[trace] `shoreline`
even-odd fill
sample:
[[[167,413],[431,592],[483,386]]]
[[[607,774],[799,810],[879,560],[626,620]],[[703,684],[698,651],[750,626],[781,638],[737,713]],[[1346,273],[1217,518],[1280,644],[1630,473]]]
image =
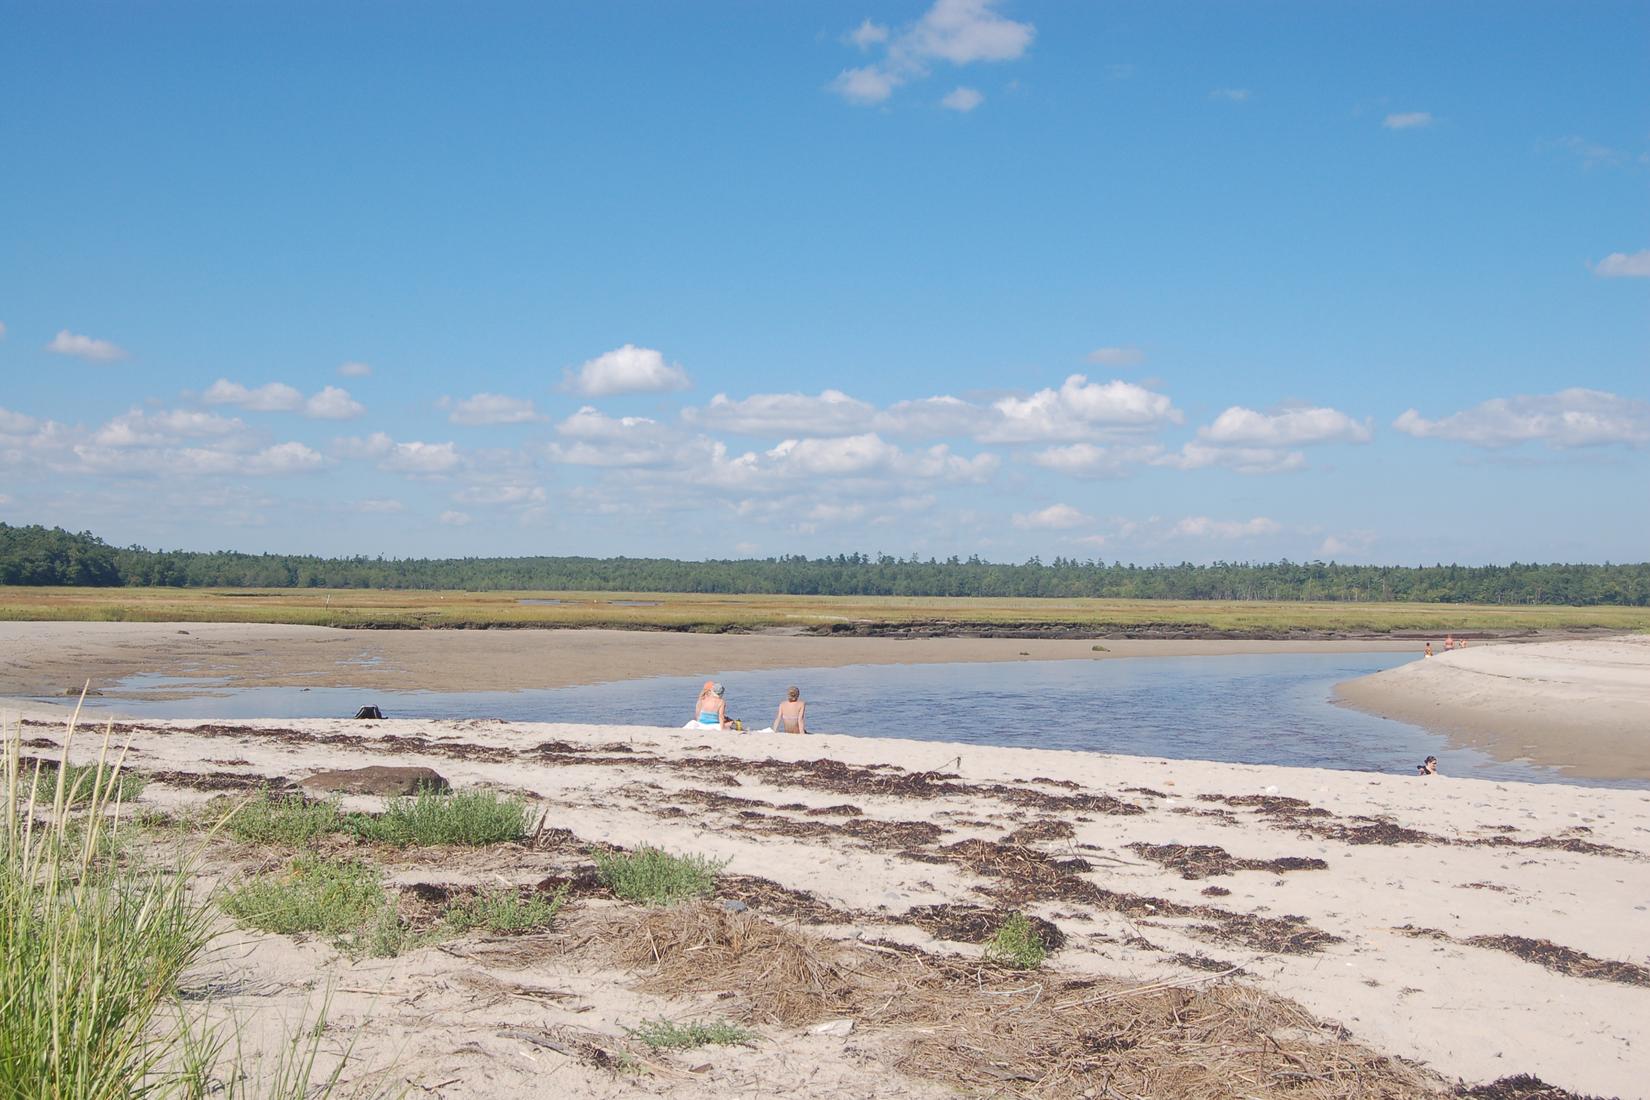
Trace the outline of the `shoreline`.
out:
[[[294,783],[321,769],[388,763],[433,767],[460,788],[490,787],[530,796],[569,837],[559,849],[429,850],[385,868],[402,889],[481,882],[537,883],[595,844],[654,845],[730,861],[722,892],[758,914],[842,941],[905,945],[950,956],[977,957],[979,940],[961,928],[1012,908],[1054,923],[1066,939],[1048,973],[1150,982],[1234,980],[1294,1001],[1384,1053],[1418,1060],[1447,1079],[1480,1083],[1521,1072],[1584,1094],[1646,1097],[1637,1053],[1650,1045],[1650,966],[1640,934],[1650,893],[1650,793],[897,740],[686,733],[643,727],[430,720],[332,720],[219,723],[145,721],[116,727],[131,746],[130,766],[153,777],[139,803],[163,812],[203,804],[218,793]],[[264,936],[254,955],[259,992],[244,1007],[278,1018],[322,972],[348,989],[334,1005],[342,1017],[366,1021],[359,1052],[380,1064],[396,1045],[417,1040],[401,1071],[411,1079],[465,1081],[454,1096],[488,1096],[483,1064],[451,1053],[465,1037],[497,1028],[450,977],[473,964],[429,947],[399,965],[352,963],[313,943],[296,955],[288,939]],[[538,1022],[616,1031],[637,1012],[620,973],[580,987],[553,954],[533,971],[595,1006],[532,1004]],[[1557,971],[1520,945],[1541,942],[1645,978],[1643,984]],[[21,730],[47,756],[63,725],[56,714]],[[818,1039],[764,1038],[803,1063],[819,1055]],[[493,1096],[517,1096],[533,1078],[506,1076]],[[450,989],[398,1009],[434,981]],[[79,757],[99,738],[81,734]],[[680,1003],[649,1011],[692,1012]]]

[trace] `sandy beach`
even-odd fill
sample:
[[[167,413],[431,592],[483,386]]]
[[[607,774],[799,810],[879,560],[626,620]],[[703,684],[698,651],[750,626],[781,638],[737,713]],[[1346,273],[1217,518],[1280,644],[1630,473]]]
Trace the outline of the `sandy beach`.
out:
[[[221,794],[288,784],[320,769],[390,763],[432,766],[459,788],[483,786],[526,794],[546,815],[547,831],[529,844],[374,853],[397,888],[421,895],[483,883],[580,882],[590,845],[656,845],[728,861],[716,896],[749,916],[873,954],[913,946],[930,959],[978,959],[982,930],[1016,909],[1050,922],[1064,939],[1039,981],[1119,980],[1190,989],[1233,982],[1301,1008],[1375,1053],[1418,1061],[1425,1077],[1390,1095],[1432,1095],[1447,1082],[1482,1083],[1522,1073],[1582,1094],[1647,1097],[1642,1052],[1650,1046],[1650,793],[1206,763],[830,736],[804,738],[475,721],[294,721],[227,725],[162,722],[117,727],[134,767],[152,777],[139,806],[173,813]],[[588,946],[611,938],[611,901],[575,896],[575,919],[534,951],[500,942],[422,948],[394,960],[352,960],[319,943],[236,931],[201,981],[230,990],[224,1006],[258,1021],[291,1020],[321,982],[333,987],[331,1027],[355,1042],[352,1080],[397,1080],[439,1097],[542,1095],[543,1075],[554,1071],[559,1095],[940,1096],[947,1083],[910,1062],[911,1033],[866,1014],[846,1039],[752,1019],[763,1039],[626,1079],[577,1054],[569,1034],[600,1044],[646,1016],[738,1015],[742,1003],[705,988],[664,997],[648,965],[618,965]],[[225,881],[280,868],[281,853],[232,846],[214,854],[211,873]],[[44,756],[61,740],[61,711],[34,704],[20,732]]]
[[[1650,634],[1605,639],[1471,647],[1446,652],[1337,686],[1342,702],[1373,714],[1409,722],[1448,734],[1456,744],[1479,748],[1502,760],[1527,759],[1586,777],[1650,780]]]

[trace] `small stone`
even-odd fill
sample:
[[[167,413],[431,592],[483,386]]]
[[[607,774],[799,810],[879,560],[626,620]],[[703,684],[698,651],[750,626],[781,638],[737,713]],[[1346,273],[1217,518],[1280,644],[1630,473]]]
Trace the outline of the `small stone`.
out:
[[[737,899],[724,899],[722,902],[723,909],[728,912],[745,912],[749,908],[747,904]]]
[[[810,1029],[810,1033],[818,1035],[825,1035],[843,1037],[850,1035],[854,1029],[854,1022],[850,1019],[839,1019],[826,1022],[815,1026]]]

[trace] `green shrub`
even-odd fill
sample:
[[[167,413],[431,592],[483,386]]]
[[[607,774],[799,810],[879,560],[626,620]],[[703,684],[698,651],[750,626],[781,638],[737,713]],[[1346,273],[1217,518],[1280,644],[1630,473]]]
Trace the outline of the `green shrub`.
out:
[[[227,821],[226,830],[236,838],[245,842],[303,846],[320,837],[340,830],[344,827],[343,816],[336,801],[319,802],[307,800],[299,796],[267,797],[251,801],[240,807]]]
[[[670,905],[680,901],[707,896],[714,890],[716,874],[727,863],[696,855],[676,856],[658,848],[644,845],[630,853],[595,850],[592,854],[596,863],[599,881],[623,899],[650,905]]]
[[[286,874],[251,881],[230,892],[221,901],[222,908],[241,925],[279,934],[314,932],[337,938],[360,929],[388,905],[376,869],[359,863],[300,856],[294,860]]]
[[[400,846],[448,844],[476,846],[519,840],[526,834],[531,808],[522,798],[501,796],[490,790],[476,790],[439,795],[426,789],[414,797],[394,799],[380,815],[351,814],[346,818],[346,828],[363,839]]]
[[[503,891],[482,893],[450,905],[443,914],[441,922],[454,932],[462,934],[480,927],[497,934],[518,934],[549,929],[565,904],[568,887],[564,884],[552,897],[541,893],[523,894],[517,891]]]
[[[1045,946],[1033,925],[1023,914],[1014,913],[998,929],[994,936],[985,946],[985,955],[988,960],[1017,969],[1034,969],[1041,965],[1046,956]]]
[[[635,1028],[626,1029],[628,1035],[655,1050],[685,1050],[707,1045],[733,1045],[753,1042],[757,1037],[753,1032],[724,1022],[692,1022],[679,1024],[662,1019],[646,1022]]]

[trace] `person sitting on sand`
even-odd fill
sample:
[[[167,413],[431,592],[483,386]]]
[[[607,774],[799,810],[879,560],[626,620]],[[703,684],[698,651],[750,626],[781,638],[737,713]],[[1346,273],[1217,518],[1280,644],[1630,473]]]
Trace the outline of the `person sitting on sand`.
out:
[[[793,685],[787,689],[787,699],[780,704],[773,725],[774,733],[806,734],[805,721],[805,702],[800,699],[799,688]]]
[[[1437,775],[1438,761],[1435,755],[1428,755],[1422,764],[1417,765],[1417,774],[1424,776]]]
[[[698,724],[707,727],[714,726],[719,729],[727,729],[728,721],[726,714],[723,685],[713,681],[706,681],[699,694],[695,707],[695,713]]]

